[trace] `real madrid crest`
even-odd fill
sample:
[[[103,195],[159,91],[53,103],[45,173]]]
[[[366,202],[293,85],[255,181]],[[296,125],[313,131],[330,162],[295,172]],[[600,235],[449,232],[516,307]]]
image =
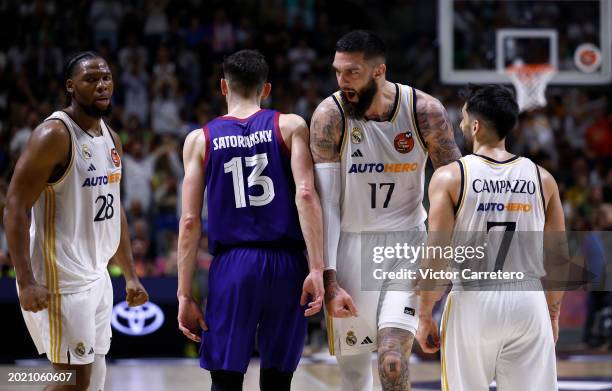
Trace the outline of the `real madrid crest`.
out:
[[[352,346],[353,346],[356,344],[357,340],[357,338],[352,330],[350,330],[347,332],[346,341],[347,345]]]
[[[85,354],[85,347],[83,342],[79,342],[75,348],[74,351],[78,356],[84,356]]]
[[[351,132],[351,142],[354,144],[358,144],[362,142],[363,140],[363,133],[361,129],[357,127],[354,127]]]
[[[414,139],[411,131],[407,130],[408,131],[397,134],[394,140],[394,146],[396,150],[400,153],[404,154],[408,153],[413,149],[414,145]]]
[[[91,151],[88,145],[86,144],[82,144],[81,147],[81,151],[83,158],[87,159],[91,159],[93,156]]]

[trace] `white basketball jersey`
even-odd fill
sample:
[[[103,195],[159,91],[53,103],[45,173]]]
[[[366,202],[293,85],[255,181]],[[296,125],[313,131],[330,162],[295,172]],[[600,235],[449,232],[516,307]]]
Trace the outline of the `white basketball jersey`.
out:
[[[525,272],[525,279],[538,279],[544,275],[542,256],[543,246],[543,232],[545,221],[545,209],[542,185],[537,165],[528,158],[517,156],[502,162],[483,156],[474,154],[462,157],[458,162],[461,168],[461,189],[457,207],[454,238],[463,235],[462,241],[472,238],[479,243],[484,240],[489,244],[487,250],[489,265],[479,271],[491,271],[495,270],[521,272]],[[508,241],[507,250],[502,250],[504,256],[500,258],[499,253],[504,235]]]
[[[427,215],[422,203],[424,187],[424,173],[428,155],[423,141],[420,136],[414,113],[416,105],[414,88],[396,83],[396,100],[392,117],[389,121],[373,121],[347,116],[340,91],[332,96],[342,113],[344,121],[344,130],[341,151],[342,184],[341,213],[341,231],[346,232],[375,231],[399,231],[408,230],[423,223]]]
[[[37,281],[47,286],[52,293],[73,293],[85,290],[93,283],[104,275],[109,260],[115,253],[119,244],[121,231],[120,212],[121,205],[120,198],[121,161],[110,131],[101,119],[102,136],[94,137],[84,131],[64,111],[56,111],[45,120],[55,119],[62,121],[70,133],[71,141],[70,163],[63,176],[57,181],[48,185],[33,206],[30,230],[30,252],[33,271]]]

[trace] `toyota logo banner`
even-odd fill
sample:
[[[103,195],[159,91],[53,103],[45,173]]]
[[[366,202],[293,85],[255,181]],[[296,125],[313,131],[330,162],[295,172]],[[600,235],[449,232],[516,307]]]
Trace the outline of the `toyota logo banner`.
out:
[[[141,336],[153,333],[159,329],[163,323],[165,318],[162,309],[152,302],[148,302],[140,306],[134,307],[129,307],[127,302],[123,301],[114,306],[112,313],[111,323],[114,329],[124,334],[134,336]]]

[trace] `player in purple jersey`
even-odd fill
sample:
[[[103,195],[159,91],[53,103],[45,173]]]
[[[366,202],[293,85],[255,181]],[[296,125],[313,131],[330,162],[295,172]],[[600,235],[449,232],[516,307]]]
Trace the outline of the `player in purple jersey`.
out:
[[[211,372],[213,391],[241,390],[244,376],[256,341],[261,357],[260,386],[262,390],[288,391],[302,351],[306,330],[306,317],[320,312],[323,298],[323,255],[322,212],[314,184],[313,163],[309,148],[309,131],[304,119],[294,114],[283,115],[273,110],[261,109],[260,102],[270,94],[271,86],[267,81],[268,67],[263,56],[256,51],[242,50],[226,58],[223,64],[224,77],[221,81],[221,90],[227,101],[228,115],[217,118],[188,135],[184,148],[185,174],[178,251],[179,285],[179,328],[188,338],[201,343],[201,366]],[[209,273],[209,291],[205,318],[191,294],[191,284],[196,265],[196,254],[201,231],[200,219],[204,189],[208,189],[209,237],[210,252],[215,256]],[[308,261],[303,253],[306,248],[309,256]],[[312,301],[306,306],[309,295]]]

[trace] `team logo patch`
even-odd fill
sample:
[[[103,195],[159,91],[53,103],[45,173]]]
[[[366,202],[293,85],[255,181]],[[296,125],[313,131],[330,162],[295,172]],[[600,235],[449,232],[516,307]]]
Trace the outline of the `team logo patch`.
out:
[[[361,129],[357,127],[354,127],[351,132],[351,142],[355,144],[358,144],[362,142],[363,140],[363,133]]]
[[[119,155],[115,148],[112,148],[111,151],[111,157],[113,162],[116,167],[120,167],[121,163],[121,160]]]
[[[93,156],[91,151],[88,145],[86,144],[82,144],[81,147],[82,156],[86,159],[91,159]]]
[[[346,341],[347,345],[352,346],[354,346],[357,342],[357,338],[352,330],[350,330],[347,332]]]
[[[413,149],[414,145],[414,139],[410,130],[402,133],[397,134],[394,140],[394,146],[396,150],[400,153],[404,154],[408,153]]]
[[[404,310],[404,314],[410,315],[413,316],[415,315],[415,309],[409,307],[405,307]]]
[[[78,356],[84,356],[86,352],[85,347],[83,342],[79,342],[75,348],[74,351]]]

